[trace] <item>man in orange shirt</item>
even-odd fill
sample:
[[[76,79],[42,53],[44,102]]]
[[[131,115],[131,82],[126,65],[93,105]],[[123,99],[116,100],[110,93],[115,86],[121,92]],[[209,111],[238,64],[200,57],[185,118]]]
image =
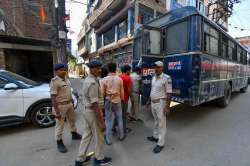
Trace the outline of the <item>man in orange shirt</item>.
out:
[[[123,127],[123,121],[121,103],[124,97],[124,94],[123,83],[120,77],[116,75],[116,65],[115,63],[111,63],[109,64],[108,65],[108,69],[109,73],[108,76],[103,78],[101,82],[101,88],[102,94],[105,99],[104,110],[105,108],[105,118],[106,132],[105,137],[107,146],[112,144],[112,134],[113,122],[115,118],[117,122],[118,135],[121,142],[125,137]]]
[[[120,77],[123,81],[124,93],[124,99],[122,101],[122,107],[123,119],[123,123],[124,133],[131,131],[131,129],[127,128],[127,124],[126,126],[127,120],[127,116],[128,104],[129,98],[131,91],[132,85],[132,81],[130,77],[131,67],[129,65],[125,65],[121,68],[122,74],[121,73]]]

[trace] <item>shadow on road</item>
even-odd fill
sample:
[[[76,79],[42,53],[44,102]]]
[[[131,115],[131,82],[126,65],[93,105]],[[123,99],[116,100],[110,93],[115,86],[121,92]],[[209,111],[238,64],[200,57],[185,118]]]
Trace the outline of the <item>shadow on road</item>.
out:
[[[32,124],[25,123],[23,124],[17,125],[6,127],[0,128],[0,136],[10,135],[13,134],[22,133],[26,131],[35,130],[41,130],[41,128],[38,128],[32,125]]]
[[[218,107],[220,106],[216,105],[216,101],[212,101],[200,105],[198,106],[191,106],[184,104],[180,104],[172,108],[172,111],[168,118],[174,126],[180,129],[183,128],[185,128],[192,124],[202,120],[204,118],[209,115],[214,113],[218,111],[222,111],[227,109],[227,106],[226,108]],[[242,93],[234,93],[232,95],[231,102],[228,106],[229,108],[231,103]]]

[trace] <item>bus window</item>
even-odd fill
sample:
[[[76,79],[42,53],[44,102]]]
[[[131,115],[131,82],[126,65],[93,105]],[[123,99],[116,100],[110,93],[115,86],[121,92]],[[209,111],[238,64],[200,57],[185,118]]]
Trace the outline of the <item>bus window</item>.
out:
[[[236,47],[234,42],[230,41],[229,40],[228,54],[228,58],[231,60],[235,60],[236,59],[237,61],[237,58],[235,58],[236,56]]]
[[[188,44],[188,21],[184,21],[170,26],[171,27],[167,27],[167,54],[169,54],[182,53],[187,52]]]
[[[222,50],[220,51],[222,51],[221,55],[223,58],[227,58],[228,52],[227,53],[228,49],[228,40],[226,36],[224,35],[222,35]]]
[[[212,27],[207,23],[204,23],[204,51],[208,53],[209,54],[215,55],[218,56],[218,46],[219,34],[217,30]]]
[[[143,41],[145,42],[144,46],[143,53],[147,55],[153,54],[154,55],[160,55],[160,49],[161,35],[160,31],[156,30],[145,30],[144,39]]]
[[[237,61],[240,62],[241,62],[241,60],[242,48],[239,46],[237,46]]]
[[[243,60],[243,64],[247,64],[247,51],[243,50],[243,58],[244,56]]]
[[[162,31],[162,51],[165,55],[166,49],[166,31],[165,27]]]

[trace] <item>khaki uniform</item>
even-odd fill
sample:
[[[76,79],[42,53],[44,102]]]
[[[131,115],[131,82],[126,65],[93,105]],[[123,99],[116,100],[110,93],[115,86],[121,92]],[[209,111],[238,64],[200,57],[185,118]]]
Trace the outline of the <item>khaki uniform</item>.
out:
[[[168,93],[172,93],[172,82],[171,77],[163,73],[159,76],[154,76],[152,80],[151,92],[150,96],[151,98],[151,102],[152,112],[154,119],[154,127],[153,136],[158,139],[158,141],[157,145],[162,146],[164,146],[165,142],[166,128],[166,117],[164,114],[164,109],[166,105],[167,92]]]
[[[50,85],[50,91],[51,95],[56,95],[56,100],[58,103],[58,108],[60,112],[62,118],[60,120],[56,119],[55,134],[55,138],[56,140],[60,140],[62,139],[64,127],[65,119],[66,118],[69,124],[71,132],[76,132],[76,130],[75,121],[76,121],[74,109],[71,100],[72,100],[70,83],[69,80],[60,78],[61,77],[57,76],[53,78],[52,79]]]
[[[92,104],[97,102],[100,103],[101,99],[101,95],[100,86],[97,78],[90,74],[84,81],[83,84],[83,95],[82,104],[83,102],[85,108],[83,113],[84,117],[83,119],[84,127],[84,131],[80,145],[78,154],[77,161],[84,161],[86,157],[86,154],[92,138],[94,137],[95,143],[95,156],[97,160],[102,160],[104,157],[103,152],[102,154],[104,140],[103,135],[101,131],[98,123],[99,123],[96,117],[95,111],[91,109]]]

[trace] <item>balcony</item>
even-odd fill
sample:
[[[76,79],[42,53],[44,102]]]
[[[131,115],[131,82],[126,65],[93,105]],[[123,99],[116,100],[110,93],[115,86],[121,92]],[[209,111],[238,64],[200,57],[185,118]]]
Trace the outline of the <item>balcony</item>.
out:
[[[117,11],[121,8],[125,6],[123,5],[126,4],[126,0],[103,0],[99,7],[94,10],[89,16],[89,22],[92,27],[96,27],[100,26],[103,21],[110,17]]]

